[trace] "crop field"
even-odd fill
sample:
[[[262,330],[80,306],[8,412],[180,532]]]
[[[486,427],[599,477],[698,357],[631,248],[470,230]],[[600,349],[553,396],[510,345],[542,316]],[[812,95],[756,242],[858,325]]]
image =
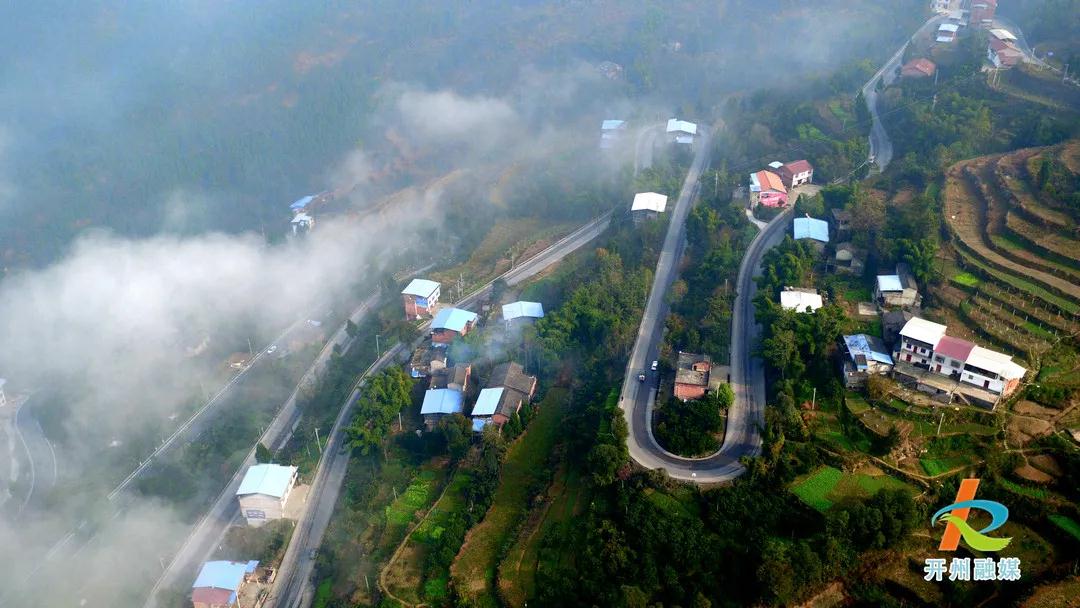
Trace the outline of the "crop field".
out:
[[[928,476],[937,476],[971,464],[970,459],[958,455],[953,457],[924,457],[919,459],[920,465]]]
[[[823,466],[807,476],[792,483],[790,489],[799,499],[812,508],[821,512],[826,512],[836,504],[853,499],[868,498],[883,489],[911,488],[910,486],[895,478],[884,474],[874,475],[863,473],[847,473],[829,466]]]
[[[1080,523],[1079,523],[1067,516],[1058,514],[1052,514],[1048,517],[1053,523],[1079,541],[1080,541]]]
[[[1075,141],[1054,147],[1025,149],[1002,155],[985,156],[954,164],[946,173],[943,208],[947,225],[954,238],[952,242],[956,265],[945,274],[951,280],[937,291],[940,301],[980,337],[1015,355],[1041,356],[1066,337],[1080,335],[1080,234],[1076,229],[1076,212],[1066,199],[1074,193],[1062,192],[1060,184],[1076,183],[1072,168],[1080,164],[1080,148]]]

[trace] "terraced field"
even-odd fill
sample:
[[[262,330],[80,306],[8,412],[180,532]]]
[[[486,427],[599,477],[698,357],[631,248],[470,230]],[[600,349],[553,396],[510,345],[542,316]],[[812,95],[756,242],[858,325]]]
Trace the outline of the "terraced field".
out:
[[[1070,208],[1068,202],[1047,193],[1057,190],[1038,186],[1048,173],[1042,163],[1051,158],[1058,183],[1078,183],[1070,168],[1080,166],[1080,141],[1058,146],[1020,150],[1007,154],[981,157],[957,163],[947,171],[944,194],[944,211],[957,264],[946,271],[951,280],[935,294],[951,311],[983,338],[1005,348],[1037,358],[1063,338],[1080,336],[1080,238],[1077,228],[1077,210]]]

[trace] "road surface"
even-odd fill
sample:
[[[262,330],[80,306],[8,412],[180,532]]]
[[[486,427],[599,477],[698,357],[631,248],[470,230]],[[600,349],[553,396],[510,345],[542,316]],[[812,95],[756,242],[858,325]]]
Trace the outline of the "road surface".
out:
[[[29,476],[29,485],[26,496],[18,510],[19,516],[33,500],[35,495],[43,495],[56,485],[58,474],[58,465],[55,451],[50,441],[46,438],[41,426],[30,410],[29,403],[34,398],[30,395],[16,399],[16,409],[14,419],[14,429],[26,456],[25,462]]]
[[[651,168],[653,161],[653,155],[656,138],[662,131],[666,127],[666,123],[659,123],[647,126],[639,130],[635,142],[634,173],[635,176],[643,169]]]
[[[760,450],[759,427],[764,421],[765,391],[763,367],[759,358],[751,356],[761,330],[753,320],[754,275],[760,270],[761,258],[767,250],[782,240],[790,220],[790,210],[783,212],[766,225],[749,246],[740,266],[732,321],[731,362],[731,382],[736,398],[729,410],[724,442],[716,454],[696,459],[684,458],[666,451],[657,442],[652,432],[651,421],[659,375],[648,370],[647,362],[657,359],[667,313],[666,294],[674,280],[685,242],[685,219],[699,188],[699,178],[708,160],[709,142],[707,132],[685,180],[675,206],[639,331],[627,368],[619,403],[629,424],[628,448],[632,459],[640,465],[652,469],[663,469],[673,478],[700,483],[716,483],[730,480],[745,472],[739,458],[758,454]],[[639,382],[638,373],[646,373],[646,382]]]
[[[290,608],[310,606],[315,593],[310,579],[316,561],[311,557],[320,547],[344,480],[349,460],[349,453],[340,449],[344,439],[344,429],[351,417],[352,409],[360,394],[360,387],[368,375],[377,372],[395,361],[395,357],[405,349],[402,345],[396,345],[366,371],[344,405],[330,434],[323,458],[320,462],[303,511],[291,540],[264,608]],[[527,260],[469,294],[454,304],[459,307],[472,307],[490,291],[492,283],[500,279],[511,285],[515,285],[541,272],[594,239],[606,229],[610,222],[610,212],[591,221]],[[426,331],[426,323],[420,329]]]
[[[153,587],[145,606],[150,607],[155,605],[157,593],[161,588],[169,588],[194,577],[197,567],[209,557],[230,525],[240,516],[235,494],[248,467],[254,464],[254,445],[242,464],[210,508],[182,544]],[[287,443],[300,416],[296,403],[297,397],[302,387],[315,382],[330,360],[335,345],[340,345],[344,351],[352,344],[343,324],[324,347],[259,440],[274,452]],[[363,301],[348,317],[357,324],[377,303],[380,295],[376,292]]]
[[[880,119],[877,108],[878,94],[878,82],[882,81],[882,90],[897,79],[897,72],[905,51],[912,39],[930,30],[946,19],[946,15],[936,15],[926,21],[894,54],[867,82],[862,88],[862,93],[870,113],[872,121],[869,139],[870,154],[879,172],[884,171],[891,161],[893,156],[893,148],[892,143]]]

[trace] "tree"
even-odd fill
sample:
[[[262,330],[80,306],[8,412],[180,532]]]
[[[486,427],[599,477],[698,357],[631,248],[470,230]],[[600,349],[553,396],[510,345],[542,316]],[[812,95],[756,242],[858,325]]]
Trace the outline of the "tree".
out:
[[[358,335],[359,331],[358,325],[350,319],[346,319],[345,329],[346,333],[350,338],[354,338]]]
[[[260,464],[273,463],[273,453],[261,442],[256,444],[255,455],[255,461]]]
[[[918,240],[905,238],[897,241],[897,248],[898,258],[909,265],[914,276],[919,282],[925,285],[929,282],[935,271],[935,261],[938,248],[936,240],[929,238],[925,238]]]
[[[375,376],[369,380],[357,404],[357,411],[351,424],[346,430],[349,446],[354,449],[359,449],[362,454],[366,455],[379,446],[388,432],[399,411],[411,404],[410,388],[411,380],[400,367],[394,367]]]

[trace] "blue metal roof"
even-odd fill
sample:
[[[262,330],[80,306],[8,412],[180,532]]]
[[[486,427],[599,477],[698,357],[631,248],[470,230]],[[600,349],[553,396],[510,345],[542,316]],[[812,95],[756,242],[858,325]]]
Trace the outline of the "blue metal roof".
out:
[[[288,492],[296,467],[271,464],[258,464],[250,467],[246,473],[236,493],[239,496],[253,494],[263,494],[280,498]]]
[[[474,418],[472,421],[472,431],[478,433],[483,431],[483,429],[492,421],[488,418]]]
[[[432,325],[432,329],[447,329],[461,333],[465,328],[468,323],[474,323],[478,317],[476,313],[456,308],[444,308],[437,313],[433,320]]]
[[[308,195],[298,200],[290,205],[290,209],[296,210],[298,209],[302,209],[314,199],[316,195]]]
[[[872,360],[890,365],[894,365],[893,360],[883,342],[880,338],[863,334],[857,334],[855,335],[844,335],[844,341],[850,355],[853,359],[858,355],[862,355],[868,360]]]
[[[502,309],[504,320],[509,321],[521,317],[540,318],[544,317],[544,312],[542,304],[537,302],[518,301],[509,304],[503,305]]]
[[[878,290],[881,292],[886,292],[903,291],[903,287],[901,279],[898,275],[878,275],[877,278]]]
[[[794,236],[795,240],[808,238],[822,242],[829,243],[828,226],[826,221],[813,218],[805,217],[803,218],[796,218],[794,221]]]
[[[473,416],[492,416],[496,411],[504,389],[500,387],[498,388],[486,388],[481,391],[478,397],[471,414]]]
[[[258,565],[258,561],[244,562],[218,561],[212,561],[204,563],[192,588],[215,588],[229,590],[236,592],[239,588],[246,574],[254,571],[254,567]]]
[[[620,120],[609,119],[602,122],[602,130],[611,130],[620,128],[626,121]]]
[[[463,397],[460,391],[452,389],[433,389],[425,392],[424,398],[421,410],[421,414],[425,415],[432,414],[444,414],[461,413],[463,410]]]

